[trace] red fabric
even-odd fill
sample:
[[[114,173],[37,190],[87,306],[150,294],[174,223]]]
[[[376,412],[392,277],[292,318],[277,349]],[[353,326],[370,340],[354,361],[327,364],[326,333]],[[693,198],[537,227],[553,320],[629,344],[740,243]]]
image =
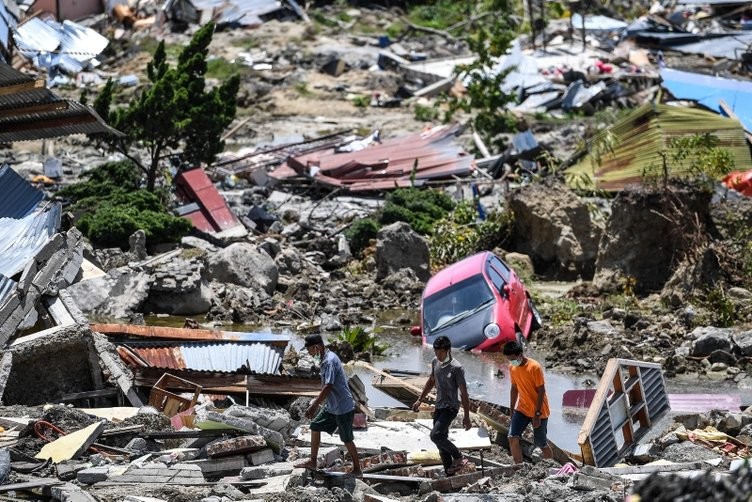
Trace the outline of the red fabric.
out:
[[[747,171],[735,171],[728,174],[723,180],[724,184],[729,188],[731,188],[747,196],[752,196],[752,169]]]

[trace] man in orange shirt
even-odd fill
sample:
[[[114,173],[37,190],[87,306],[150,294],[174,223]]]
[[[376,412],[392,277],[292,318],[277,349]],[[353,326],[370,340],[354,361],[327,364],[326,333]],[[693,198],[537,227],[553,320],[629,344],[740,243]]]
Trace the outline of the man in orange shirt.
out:
[[[535,445],[542,449],[544,458],[553,458],[553,453],[547,442],[547,421],[550,413],[542,367],[538,362],[523,355],[523,347],[519,342],[514,341],[506,344],[503,349],[503,353],[511,364],[510,371],[511,379],[510,408],[512,412],[511,423],[508,435],[509,444],[513,459],[515,463],[522,463],[523,457],[520,445],[520,436],[532,421]]]

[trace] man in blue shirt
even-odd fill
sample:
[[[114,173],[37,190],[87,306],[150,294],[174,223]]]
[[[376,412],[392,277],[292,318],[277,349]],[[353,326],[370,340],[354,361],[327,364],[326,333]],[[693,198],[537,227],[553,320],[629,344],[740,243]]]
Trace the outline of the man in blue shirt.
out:
[[[340,437],[353,461],[353,468],[352,473],[357,477],[363,477],[353,433],[354,401],[348,385],[348,381],[342,364],[338,356],[326,348],[319,334],[305,336],[305,347],[309,353],[320,366],[321,380],[323,387],[320,393],[312,402],[305,412],[305,417],[313,419],[310,425],[311,435],[311,457],[306,461],[294,465],[298,467],[317,470],[317,460],[321,434],[322,430],[332,435],[337,428]],[[325,401],[327,405],[316,413],[320,405]]]

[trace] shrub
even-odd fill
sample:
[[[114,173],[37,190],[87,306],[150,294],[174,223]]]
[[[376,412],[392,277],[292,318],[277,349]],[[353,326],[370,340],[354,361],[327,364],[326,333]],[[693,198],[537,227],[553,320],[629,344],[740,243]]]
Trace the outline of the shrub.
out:
[[[374,239],[377,235],[379,229],[379,225],[373,218],[364,218],[355,221],[345,232],[345,236],[347,237],[352,253],[357,256],[360,256],[362,251],[369,245],[371,239]]]
[[[369,352],[373,355],[381,355],[386,351],[387,346],[377,343],[375,335],[370,333],[360,326],[351,327],[346,325],[339,334],[334,337],[336,340],[346,342],[350,344],[354,352]]]
[[[130,161],[125,161],[108,162],[82,174],[80,177],[88,180],[67,186],[58,191],[57,195],[76,201],[90,197],[102,197],[119,190],[124,191],[133,191],[138,189],[141,175],[137,166]]]
[[[434,226],[436,222],[447,215],[454,207],[454,202],[448,195],[441,191],[431,190],[423,190],[415,188],[395,190],[387,196],[384,207],[378,221],[384,225],[402,221],[407,222],[417,232],[424,235],[431,235],[434,230]]]

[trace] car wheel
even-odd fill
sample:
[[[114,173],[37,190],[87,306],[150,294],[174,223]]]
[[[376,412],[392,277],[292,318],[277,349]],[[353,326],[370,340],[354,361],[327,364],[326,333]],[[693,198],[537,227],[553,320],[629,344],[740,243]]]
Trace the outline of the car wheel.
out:
[[[531,298],[528,299],[530,311],[532,315],[532,320],[530,330],[531,332],[542,328],[542,318],[539,312],[535,306]]]

